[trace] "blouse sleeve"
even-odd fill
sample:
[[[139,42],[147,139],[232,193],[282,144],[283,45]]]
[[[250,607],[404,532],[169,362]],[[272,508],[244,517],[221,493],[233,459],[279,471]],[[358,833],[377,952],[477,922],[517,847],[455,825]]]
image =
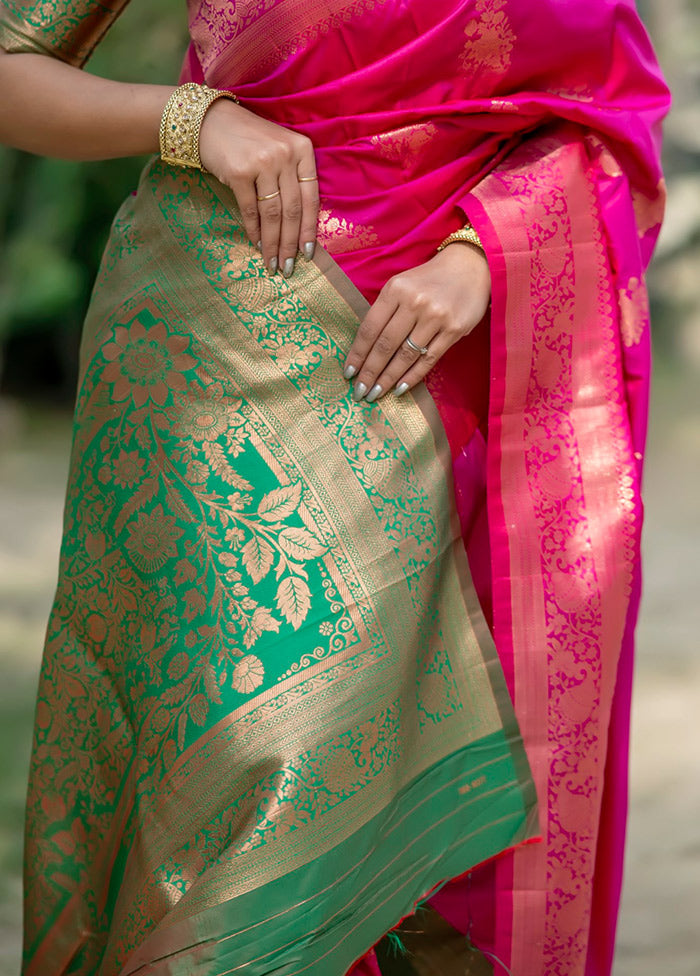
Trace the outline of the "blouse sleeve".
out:
[[[75,66],[82,67],[116,18],[128,4],[129,0],[0,0],[0,45],[8,52],[30,52],[53,56]]]

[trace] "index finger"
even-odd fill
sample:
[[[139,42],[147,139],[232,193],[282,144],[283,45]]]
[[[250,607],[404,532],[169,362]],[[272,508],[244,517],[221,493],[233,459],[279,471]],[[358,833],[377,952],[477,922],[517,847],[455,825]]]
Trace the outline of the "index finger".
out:
[[[365,362],[368,354],[380,334],[399,307],[397,301],[386,293],[386,289],[383,289],[361,323],[349,350],[344,365],[343,374],[346,379],[350,379],[359,373]]]

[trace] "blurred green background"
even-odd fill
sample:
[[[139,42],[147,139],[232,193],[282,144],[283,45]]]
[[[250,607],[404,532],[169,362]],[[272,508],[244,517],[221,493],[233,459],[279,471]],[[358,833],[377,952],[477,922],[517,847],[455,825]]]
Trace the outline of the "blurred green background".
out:
[[[648,518],[645,541],[646,594],[640,626],[636,700],[633,722],[632,800],[626,890],[621,920],[615,976],[697,976],[700,966],[697,908],[700,903],[700,755],[695,727],[700,710],[700,604],[697,594],[700,507],[697,502],[700,438],[700,0],[646,0],[640,5],[675,96],[675,107],[667,125],[665,157],[669,191],[667,218],[650,276],[657,367],[646,480]],[[55,582],[62,502],[70,441],[70,411],[75,389],[78,339],[90,290],[114,213],[138,180],[142,159],[82,164],[38,158],[0,148],[0,744],[0,976],[17,972],[19,952],[23,807],[36,680],[45,624]],[[162,82],[175,81],[186,43],[184,0],[133,1],[89,64],[89,70],[116,79]]]
[[[88,164],[40,158],[0,147],[0,391],[21,398],[71,402],[75,387],[78,338],[93,281],[113,216],[126,195],[136,186],[143,159],[112,160]],[[176,81],[187,40],[185,4],[167,0],[150,0],[131,4],[89,61],[90,72],[118,80],[167,83]]]

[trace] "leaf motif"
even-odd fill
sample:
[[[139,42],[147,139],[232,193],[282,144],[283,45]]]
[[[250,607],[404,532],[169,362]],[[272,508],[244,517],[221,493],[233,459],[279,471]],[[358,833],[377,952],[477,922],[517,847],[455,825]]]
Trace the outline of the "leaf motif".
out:
[[[184,652],[178,652],[170,662],[167,669],[168,677],[174,681],[179,681],[186,673],[188,669],[190,661],[189,656]]]
[[[136,596],[129,588],[118,581],[114,579],[113,598],[115,607],[122,612],[135,612],[138,608],[138,602]]]
[[[178,721],[178,746],[181,752],[184,748],[184,744],[187,721],[188,716],[186,712],[182,712]]]
[[[267,607],[258,606],[253,613],[253,617],[251,622],[253,627],[261,633],[265,631],[278,632],[280,627],[280,622],[275,618]]]
[[[130,415],[129,420],[130,425],[135,429],[142,426],[148,414],[148,408],[145,406],[133,411]]]
[[[150,657],[154,649],[156,637],[156,627],[153,621],[144,621],[140,631],[141,637],[141,654],[145,657]]]
[[[75,852],[76,843],[74,838],[70,832],[63,830],[52,835],[51,839],[65,855],[69,856]]]
[[[193,722],[200,727],[205,724],[209,710],[209,704],[205,696],[201,694],[195,695],[190,704],[190,716]]]
[[[278,608],[284,617],[294,628],[298,629],[307,616],[311,604],[310,593],[308,585],[304,580],[297,577],[286,577],[281,583],[277,591],[276,602]]]
[[[124,504],[114,524],[114,530],[115,534],[121,533],[126,523],[133,513],[145,506],[148,502],[154,498],[158,490],[158,477],[151,477],[145,479],[137,490],[128,499]]]
[[[177,757],[177,750],[175,744],[172,740],[167,740],[163,748],[162,758],[163,762],[164,770],[167,771],[171,768]]]
[[[250,602],[251,606],[246,609],[253,609],[252,617],[248,619],[245,631],[243,635],[243,644],[246,649],[250,649],[257,641],[264,631],[278,632],[280,627],[280,622],[274,617],[269,609],[255,604],[251,599]]]
[[[106,548],[106,540],[105,533],[100,531],[86,533],[85,542],[86,549],[91,559],[97,561],[103,556]]]
[[[222,700],[219,688],[218,676],[210,662],[204,667],[204,682],[206,691],[211,701],[217,704],[221,704]]]
[[[83,686],[79,681],[68,674],[64,673],[62,680],[62,686],[72,700],[85,698],[85,690]]]
[[[286,519],[297,509],[301,499],[301,482],[281,487],[271,491],[264,496],[258,506],[258,513],[260,517],[269,522],[273,522]]]
[[[219,443],[212,441],[203,444],[204,453],[211,466],[218,476],[229,485],[242,491],[252,490],[252,485],[238,474],[231,466],[228,462],[223,448]]]
[[[170,712],[165,708],[158,708],[155,712],[152,717],[153,728],[157,734],[162,734],[168,726],[170,719]]]
[[[197,571],[191,562],[187,558],[182,558],[175,564],[173,576],[174,581],[178,586],[187,581],[191,581],[197,578]]]
[[[255,584],[259,583],[268,573],[273,563],[274,555],[272,547],[261,537],[255,535],[244,545],[241,552],[244,566]]]
[[[150,433],[145,426],[141,425],[136,428],[135,433],[135,438],[140,447],[145,451],[149,449]]]
[[[168,705],[176,705],[185,700],[191,689],[192,685],[192,681],[188,679],[160,692],[160,699],[163,704]]]
[[[281,548],[287,555],[294,559],[305,560],[320,556],[326,550],[319,541],[308,529],[301,527],[289,527],[282,530],[278,540]]]
[[[178,516],[186,522],[190,522],[192,518],[192,512],[187,506],[179,492],[173,490],[167,486],[167,492],[169,513],[173,515]]]
[[[184,601],[185,605],[182,612],[183,617],[189,622],[206,612],[207,606],[206,600],[202,592],[193,587],[184,594]]]
[[[153,423],[156,428],[163,430],[169,430],[172,424],[171,418],[167,411],[162,411],[158,410],[153,412],[152,417]]]

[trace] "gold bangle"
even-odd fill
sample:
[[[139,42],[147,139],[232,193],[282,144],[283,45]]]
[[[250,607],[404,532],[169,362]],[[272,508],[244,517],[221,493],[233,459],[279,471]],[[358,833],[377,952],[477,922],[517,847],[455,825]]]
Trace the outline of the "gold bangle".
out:
[[[437,251],[441,251],[450,244],[454,242],[464,242],[473,244],[481,250],[485,251],[484,247],[478,234],[471,224],[467,225],[451,234],[438,246]]]
[[[175,166],[196,168],[206,172],[201,162],[199,147],[199,138],[202,123],[209,107],[219,98],[228,98],[238,104],[238,100],[234,94],[228,91],[217,90],[193,82],[189,82],[177,87],[166,103],[161,120],[159,136],[161,160]]]

